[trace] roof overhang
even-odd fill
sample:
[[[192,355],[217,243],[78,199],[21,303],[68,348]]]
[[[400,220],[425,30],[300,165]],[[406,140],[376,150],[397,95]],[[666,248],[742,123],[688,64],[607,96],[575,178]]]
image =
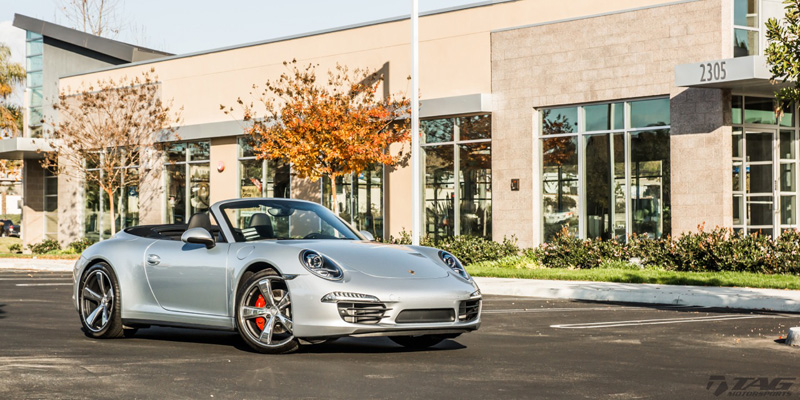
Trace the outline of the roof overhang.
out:
[[[0,140],[0,159],[12,159],[16,160],[27,159],[39,159],[43,158],[43,152],[53,151],[49,140],[38,138],[17,137]]]
[[[749,56],[677,65],[675,69],[675,85],[681,87],[730,89],[739,92],[773,95],[775,91],[784,85],[783,83],[772,84],[770,81],[771,75],[767,65],[765,56]]]
[[[491,95],[486,93],[475,93],[466,95],[447,97],[428,99],[422,99],[420,102],[420,118],[428,118],[441,116],[476,113],[486,113],[491,112],[492,104]]]

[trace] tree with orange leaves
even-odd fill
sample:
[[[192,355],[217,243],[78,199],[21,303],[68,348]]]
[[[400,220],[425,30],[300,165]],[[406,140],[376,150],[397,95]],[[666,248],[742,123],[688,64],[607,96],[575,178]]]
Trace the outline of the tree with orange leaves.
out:
[[[410,101],[404,96],[379,97],[375,94],[383,78],[378,73],[363,69],[350,70],[346,66],[338,65],[328,73],[326,85],[316,75],[316,65],[299,66],[296,60],[283,63],[290,70],[273,81],[267,81],[263,88],[254,85],[250,95],[258,100],[246,104],[241,98],[237,99],[238,106],[243,108],[243,120],[252,123],[245,131],[253,140],[258,159],[281,159],[292,164],[293,173],[299,177],[314,180],[327,176],[334,182],[336,177],[360,172],[377,163],[392,166],[400,161],[403,148],[395,156],[388,152],[390,144],[407,142],[410,136],[408,115]],[[333,189],[333,210],[338,216],[338,203]],[[233,112],[234,108],[220,105],[225,114]]]

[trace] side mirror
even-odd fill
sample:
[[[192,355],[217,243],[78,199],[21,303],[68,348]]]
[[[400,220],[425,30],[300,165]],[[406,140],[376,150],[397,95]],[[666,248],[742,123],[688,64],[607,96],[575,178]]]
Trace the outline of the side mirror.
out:
[[[181,240],[185,243],[203,244],[208,249],[215,247],[215,241],[209,231],[201,227],[196,228],[192,228],[185,231],[181,237]]]
[[[361,230],[360,232],[366,239],[370,241],[374,241],[375,239],[373,235],[368,231],[364,230]]]

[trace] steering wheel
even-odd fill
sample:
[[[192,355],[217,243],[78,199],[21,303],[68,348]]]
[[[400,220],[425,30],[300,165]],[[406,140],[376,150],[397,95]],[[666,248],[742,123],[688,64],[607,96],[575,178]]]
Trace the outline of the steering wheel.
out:
[[[334,237],[330,235],[319,232],[312,232],[303,237],[305,238],[303,239],[332,239],[336,237]]]

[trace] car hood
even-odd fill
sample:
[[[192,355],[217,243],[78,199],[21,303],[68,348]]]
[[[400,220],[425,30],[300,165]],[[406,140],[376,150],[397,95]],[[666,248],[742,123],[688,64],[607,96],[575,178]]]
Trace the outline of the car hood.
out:
[[[301,241],[279,241],[280,244],[303,249],[315,250],[331,258],[338,263],[345,269],[358,271],[371,276],[385,278],[443,278],[449,275],[447,269],[411,247],[406,246],[349,240],[303,240]]]

